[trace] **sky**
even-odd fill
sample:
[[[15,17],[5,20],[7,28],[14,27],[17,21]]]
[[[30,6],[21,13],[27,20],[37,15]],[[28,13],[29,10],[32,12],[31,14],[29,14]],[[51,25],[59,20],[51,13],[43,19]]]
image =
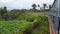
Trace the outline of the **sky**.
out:
[[[2,7],[6,6],[8,10],[9,8],[9,10],[12,9],[28,9],[32,8],[32,4],[34,4],[38,5],[39,3],[40,7],[42,7],[44,2],[45,3],[48,5],[53,4],[53,1],[55,0],[0,0],[0,7]]]

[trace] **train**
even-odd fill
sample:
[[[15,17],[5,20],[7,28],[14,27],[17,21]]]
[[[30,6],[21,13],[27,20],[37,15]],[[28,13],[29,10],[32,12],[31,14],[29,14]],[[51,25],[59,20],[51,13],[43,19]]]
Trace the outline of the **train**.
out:
[[[59,34],[60,28],[60,3],[59,5],[60,1],[60,0],[54,0],[53,4],[49,12],[49,16],[51,17],[53,24],[55,32],[58,32]]]

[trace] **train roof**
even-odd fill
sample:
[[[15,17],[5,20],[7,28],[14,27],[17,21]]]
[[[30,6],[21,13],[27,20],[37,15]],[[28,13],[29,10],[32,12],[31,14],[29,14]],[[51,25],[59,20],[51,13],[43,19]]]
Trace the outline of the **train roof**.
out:
[[[54,0],[52,7],[53,7],[55,3],[57,0]]]

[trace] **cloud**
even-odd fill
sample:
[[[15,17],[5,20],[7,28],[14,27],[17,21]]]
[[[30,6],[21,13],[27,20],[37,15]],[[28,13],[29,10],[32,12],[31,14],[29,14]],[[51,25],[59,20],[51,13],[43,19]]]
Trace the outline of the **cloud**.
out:
[[[35,3],[35,4],[39,5],[38,4],[41,6],[44,4],[42,3],[51,4],[52,4],[54,0],[0,0],[0,7],[7,6],[9,10],[10,9],[14,9],[14,8],[18,9],[19,7],[19,9],[26,8],[26,9],[31,8],[31,5]]]

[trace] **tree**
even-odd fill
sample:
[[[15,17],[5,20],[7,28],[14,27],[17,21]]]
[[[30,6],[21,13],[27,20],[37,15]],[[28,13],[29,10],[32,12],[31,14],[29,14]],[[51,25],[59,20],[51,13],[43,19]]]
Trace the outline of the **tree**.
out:
[[[36,4],[32,4],[33,10],[37,9],[36,8]]]
[[[49,5],[49,9],[51,9],[51,7],[53,6]]]
[[[40,5],[38,5],[38,9],[40,9]]]
[[[45,11],[46,5],[46,4],[43,4],[44,9]]]
[[[46,4],[43,4],[44,12],[46,7]],[[44,13],[45,16],[45,11]]]
[[[8,16],[7,11],[7,7],[5,6],[3,10],[4,10],[4,19],[7,20]]]
[[[4,9],[4,13],[7,13],[7,7],[5,5]]]
[[[2,16],[4,13],[3,9],[0,9],[0,15]]]

